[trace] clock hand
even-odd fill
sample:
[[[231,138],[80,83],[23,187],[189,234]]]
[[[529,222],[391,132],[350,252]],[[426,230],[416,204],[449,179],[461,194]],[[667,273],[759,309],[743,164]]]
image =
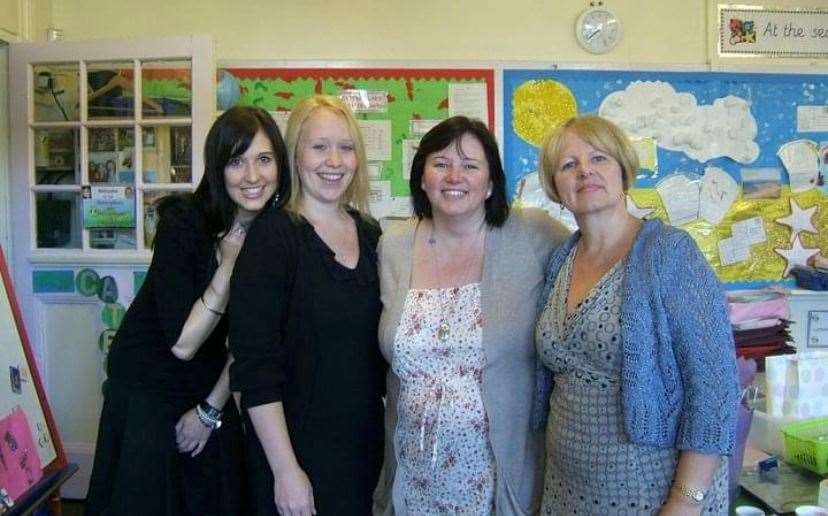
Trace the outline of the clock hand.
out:
[[[586,40],[589,41],[595,36],[599,33],[600,33],[602,29],[600,28],[595,28],[587,37],[586,35]]]

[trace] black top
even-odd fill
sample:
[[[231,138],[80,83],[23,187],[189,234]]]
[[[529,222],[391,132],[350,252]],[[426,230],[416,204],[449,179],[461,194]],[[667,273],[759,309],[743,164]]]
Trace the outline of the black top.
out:
[[[247,408],[277,401],[283,401],[289,426],[304,415],[312,397],[314,405],[327,404],[326,400],[348,393],[350,402],[374,404],[383,395],[385,363],[379,352],[376,330],[381,309],[376,261],[376,247],[380,234],[379,226],[351,212],[357,227],[360,255],[356,268],[350,269],[337,262],[334,254],[304,218],[292,217],[285,212],[273,210],[259,217],[251,227],[237,262],[231,283],[231,299],[230,344],[235,358],[230,374],[232,389],[242,391],[242,405]],[[320,385],[334,386],[334,392],[319,392]],[[322,396],[313,396],[315,382],[317,393]]]
[[[157,231],[153,258],[142,287],[127,312],[114,339],[108,358],[108,377],[127,385],[170,394],[201,398],[209,394],[220,374],[226,360],[226,346],[227,321],[225,316],[190,361],[182,361],[173,355],[170,348],[175,344],[194,304],[205,291],[217,268],[217,263],[214,239],[207,233],[203,213],[187,199],[183,198],[169,203],[162,212]]]

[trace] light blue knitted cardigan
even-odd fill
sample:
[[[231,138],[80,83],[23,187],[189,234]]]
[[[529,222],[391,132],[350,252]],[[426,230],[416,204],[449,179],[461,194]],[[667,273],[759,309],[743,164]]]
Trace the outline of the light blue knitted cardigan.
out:
[[[648,220],[640,229],[625,264],[622,284],[621,331],[623,349],[621,390],[626,435],[632,442],[663,448],[671,447],[708,454],[731,455],[734,446],[738,391],[734,341],[721,285],[695,243],[685,231],[668,226],[657,220]],[[551,256],[546,275],[546,284],[540,299],[541,306],[545,306],[556,278],[569,253],[580,237],[579,230]],[[545,420],[552,383],[551,373],[545,368],[539,372],[535,424],[542,425]]]

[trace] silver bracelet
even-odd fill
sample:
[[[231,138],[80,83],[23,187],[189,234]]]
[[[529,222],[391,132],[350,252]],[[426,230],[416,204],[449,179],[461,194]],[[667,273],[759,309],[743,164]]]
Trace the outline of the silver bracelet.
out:
[[[212,430],[218,429],[221,425],[221,420],[218,418],[213,418],[205,412],[200,405],[196,405],[196,410],[197,416],[201,423],[208,428]]]
[[[208,305],[204,299],[203,294],[200,297],[201,302],[208,311],[220,317],[224,315],[224,312],[219,311],[215,309]]]

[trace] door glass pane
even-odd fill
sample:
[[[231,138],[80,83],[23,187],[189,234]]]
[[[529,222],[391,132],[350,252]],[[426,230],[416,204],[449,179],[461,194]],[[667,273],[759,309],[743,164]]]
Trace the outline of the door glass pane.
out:
[[[34,122],[79,121],[78,109],[79,89],[79,65],[75,63],[64,63],[62,64],[43,64],[33,65],[34,117]]]
[[[176,60],[174,61],[147,61],[142,63],[142,77],[143,117],[187,117],[191,116],[192,92],[191,62],[187,60]]]
[[[134,129],[130,127],[89,128],[89,154],[88,175],[90,183],[134,183]]]
[[[191,181],[191,130],[189,126],[165,126],[143,128],[143,179],[145,183],[187,183]]]
[[[80,175],[79,164],[79,133],[77,129],[39,129],[34,131],[35,182],[39,185],[72,184],[79,184]]]
[[[143,196],[144,224],[144,239],[146,249],[151,249],[155,237],[158,220],[157,203],[162,198],[172,194],[179,194],[182,192],[154,191],[144,191]]]
[[[72,192],[65,192],[43,193],[36,193],[36,216],[37,248],[65,248],[78,249],[82,247],[80,228],[80,211],[78,205],[79,194]]]
[[[87,101],[88,119],[134,119],[134,74],[132,62],[126,62],[93,62],[88,64],[87,69],[88,96]]]
[[[94,249],[128,249],[132,250],[136,249],[135,228],[101,228],[99,229],[90,229],[90,247]]]

